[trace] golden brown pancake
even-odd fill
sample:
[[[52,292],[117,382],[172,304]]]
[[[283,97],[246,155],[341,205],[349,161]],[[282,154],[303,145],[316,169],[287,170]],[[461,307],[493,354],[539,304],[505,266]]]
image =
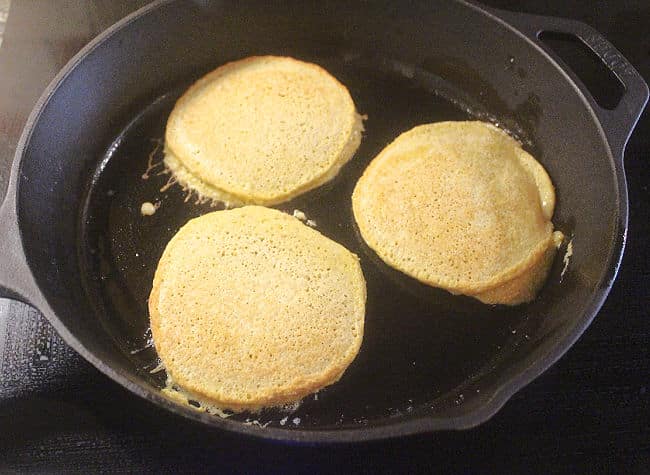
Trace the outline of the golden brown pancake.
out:
[[[337,381],[358,353],[363,338],[366,291],[365,282],[357,257],[348,250],[292,217],[279,211],[257,206],[247,206],[238,209],[213,212],[192,220],[182,227],[168,244],[158,264],[149,301],[152,334],[155,346],[171,380],[190,396],[207,405],[236,411],[251,410],[290,403]]]
[[[354,215],[363,239],[387,264],[426,284],[474,297],[486,303],[499,303],[513,305],[532,300],[543,283],[562,235],[553,231],[551,220],[555,204],[553,185],[545,170],[518,142],[496,127],[482,122],[444,122],[418,126],[402,134],[382,151],[369,165],[355,187],[352,199]]]
[[[346,87],[319,66],[286,57],[264,56],[248,58],[223,65],[199,80],[178,100],[167,122],[165,141],[165,164],[179,183],[205,197],[234,206],[249,204],[271,205],[283,202],[321,185],[335,177],[343,165],[352,158],[361,141],[362,120]]]

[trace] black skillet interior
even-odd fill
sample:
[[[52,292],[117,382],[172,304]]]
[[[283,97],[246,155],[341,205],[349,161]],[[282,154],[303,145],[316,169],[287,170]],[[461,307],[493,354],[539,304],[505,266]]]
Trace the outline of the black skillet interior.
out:
[[[368,291],[366,326],[362,350],[340,382],[305,401],[291,416],[307,426],[333,426],[344,421],[358,423],[407,412],[453,394],[462,402],[464,392],[478,390],[471,380],[495,359],[532,333],[525,307],[512,308],[483,305],[469,298],[457,297],[427,287],[387,267],[366,247],[355,229],[350,198],[355,183],[371,159],[398,134],[418,124],[448,120],[464,120],[476,117],[487,118],[486,112],[468,113],[470,106],[456,103],[459,94],[437,77],[418,70],[404,75],[405,66],[381,61],[364,61],[359,58],[306,58],[320,64],[347,85],[359,110],[368,116],[364,140],[354,159],[333,183],[278,207],[289,213],[298,208],[317,223],[319,231],[360,255]],[[167,242],[188,219],[214,210],[210,204],[200,204],[177,185],[165,190],[169,177],[161,166],[164,129],[168,114],[187,83],[164,94],[140,112],[117,137],[91,180],[83,211],[80,247],[83,279],[107,331],[144,376],[159,387],[165,383],[164,371],[149,373],[159,365],[154,349],[147,345],[149,338],[147,300],[155,268]],[[279,424],[287,412],[268,410],[258,416],[261,423]],[[142,216],[140,209],[143,202],[161,203],[154,216]],[[150,158],[155,167],[147,173]],[[233,417],[250,418],[250,413]]]
[[[496,392],[519,377],[538,359],[558,357],[569,342],[569,333],[587,324],[607,288],[624,227],[619,212],[618,180],[606,143],[580,95],[561,72],[515,34],[480,11],[460,2],[440,1],[396,7],[389,2],[365,10],[362,4],[344,7],[319,1],[318,6],[299,4],[281,11],[266,4],[239,2],[206,9],[192,2],[166,3],[111,35],[65,78],[38,118],[22,160],[18,199],[21,233],[28,262],[50,306],[65,327],[96,357],[131,384],[155,392],[164,383],[164,372],[152,372],[159,363],[149,341],[147,299],[157,261],[170,237],[190,218],[214,210],[207,204],[197,204],[176,186],[160,192],[169,177],[152,172],[144,179],[149,157],[159,163],[165,122],[175,100],[193,80],[226,61],[254,54],[282,54],[320,63],[348,87],[360,112],[369,115],[361,148],[334,182],[284,205],[281,210],[300,209],[317,222],[319,231],[360,255],[368,289],[366,328],[361,352],[339,382],[308,398],[291,414],[276,410],[233,416],[231,420],[255,419],[261,424],[288,429],[365,429],[428,416],[438,420],[466,415],[494,399]],[[559,201],[554,222],[576,243],[573,262],[561,280],[563,248],[545,288],[535,303],[512,308],[486,305],[424,286],[385,266],[356,234],[350,203],[351,192],[364,167],[390,140],[416,124],[472,118],[494,121],[515,135],[548,169],[556,185]],[[161,203],[154,216],[141,216],[140,205],[145,202]],[[566,120],[582,131],[578,136],[563,125]]]

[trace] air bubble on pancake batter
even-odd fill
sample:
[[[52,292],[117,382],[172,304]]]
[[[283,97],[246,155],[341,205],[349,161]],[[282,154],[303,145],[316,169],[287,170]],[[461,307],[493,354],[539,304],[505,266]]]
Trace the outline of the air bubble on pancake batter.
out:
[[[230,411],[224,410],[206,403],[190,395],[173,383],[172,379],[168,375],[165,387],[160,391],[165,395],[174,401],[183,405],[185,405],[199,412],[206,412],[210,414],[215,415],[224,419],[231,417],[234,414]]]
[[[142,216],[150,216],[154,214],[160,206],[161,203],[159,201],[155,203],[155,204],[148,201],[142,203],[140,210]]]

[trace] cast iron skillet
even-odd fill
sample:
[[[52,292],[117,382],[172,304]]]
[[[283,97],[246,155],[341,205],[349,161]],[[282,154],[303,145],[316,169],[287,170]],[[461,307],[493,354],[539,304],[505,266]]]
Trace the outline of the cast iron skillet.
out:
[[[625,242],[628,207],[622,159],[625,143],[647,100],[648,88],[633,67],[601,36],[586,25],[572,21],[491,10],[460,1],[362,2],[317,1],[275,5],[253,1],[221,2],[157,1],[133,14],[100,35],[69,62],[44,93],[30,116],[16,152],[7,196],[0,212],[0,286],[3,294],[36,306],[71,346],[106,375],[137,394],[169,410],[214,427],[272,439],[312,442],[369,440],[425,431],[474,427],[492,416],[515,392],[543,372],[569,348],[596,315],[615,278]],[[274,410],[222,419],[173,402],[159,392],[165,374],[149,372],[157,365],[155,352],[148,344],[146,301],[156,263],[168,239],[189,218],[211,210],[208,206],[184,202],[184,194],[174,187],[161,193],[166,176],[142,178],[150,152],[159,161],[157,145],[173,102],[191,81],[228,60],[262,54],[290,55],[322,64],[348,86],[360,112],[368,114],[365,137],[355,158],[335,182],[279,208],[300,208],[318,222],[318,229],[360,255],[368,286],[366,332],[361,352],[339,383],[309,398],[291,415]],[[573,255],[563,276],[562,248],[548,282],[536,302],[513,308],[488,306],[421,285],[383,265],[355,234],[349,194],[368,161],[395,136],[419,123],[470,118],[495,121],[520,138],[549,171],[559,195],[554,222],[573,242]],[[587,44],[626,87],[621,102],[610,111],[599,107],[576,77],[538,39],[540,30],[570,33]],[[138,212],[143,201],[162,202],[155,216],[144,217]]]

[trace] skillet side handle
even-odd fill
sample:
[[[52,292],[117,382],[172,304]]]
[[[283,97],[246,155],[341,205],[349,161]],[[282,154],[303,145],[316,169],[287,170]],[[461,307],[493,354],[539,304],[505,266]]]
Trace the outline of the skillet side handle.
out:
[[[0,297],[21,301],[29,305],[35,305],[38,301],[39,292],[26,260],[19,234],[17,216],[15,206],[15,191],[10,184],[6,197],[0,208]]]
[[[649,93],[648,86],[642,77],[624,56],[603,36],[587,24],[575,20],[490,9],[495,15],[521,32],[543,49],[571,76],[589,102],[598,117],[614,155],[622,159],[627,142],[648,100]],[[624,93],[618,105],[612,110],[600,107],[585,86],[559,57],[539,39],[540,34],[545,31],[573,35],[579,39],[596,54],[624,86]]]

